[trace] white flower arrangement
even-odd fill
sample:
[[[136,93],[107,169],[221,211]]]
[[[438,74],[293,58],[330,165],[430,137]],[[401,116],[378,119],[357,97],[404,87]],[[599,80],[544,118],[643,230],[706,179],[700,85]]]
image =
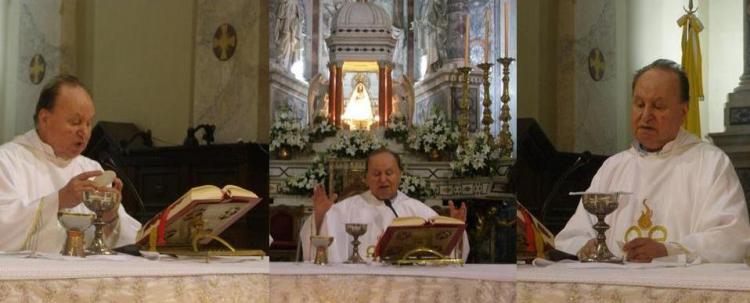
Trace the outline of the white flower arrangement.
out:
[[[280,186],[280,192],[289,194],[300,195],[311,195],[316,184],[323,184],[326,179],[328,174],[326,170],[325,153],[316,155],[310,168],[301,176],[292,176],[286,179]]]
[[[384,137],[388,139],[393,139],[399,142],[403,143],[407,141],[408,136],[409,132],[409,128],[407,124],[406,118],[403,114],[397,113],[388,118],[388,122],[384,133]]]
[[[314,119],[309,134],[312,141],[319,141],[327,137],[335,135],[339,128],[331,123],[326,116],[322,114],[317,114]]]
[[[269,148],[272,152],[283,147],[291,148],[301,150],[307,146],[309,139],[309,135],[302,126],[301,121],[288,107],[282,107],[277,111],[274,124],[272,125],[271,132],[271,142]]]
[[[495,174],[499,164],[499,152],[492,149],[487,142],[487,135],[483,132],[478,132],[473,134],[467,139],[466,143],[458,147],[454,159],[450,164],[455,175],[464,177],[473,176],[491,176]]]
[[[379,139],[375,138],[370,132],[361,130],[347,131],[341,131],[337,132],[337,139],[335,143],[330,146],[327,152],[333,154],[340,158],[354,158],[359,159],[364,158],[373,151],[383,147],[384,143]]]
[[[459,139],[459,134],[457,126],[453,123],[449,122],[443,114],[439,112],[434,112],[428,116],[424,123],[416,127],[414,132],[409,135],[409,147],[414,150],[426,153],[430,153],[434,150],[441,152],[445,150],[457,146]]]
[[[437,186],[429,182],[424,178],[418,176],[414,176],[406,174],[403,174],[401,178],[401,182],[399,186],[399,190],[408,196],[416,199],[422,201],[436,196],[438,192]]]

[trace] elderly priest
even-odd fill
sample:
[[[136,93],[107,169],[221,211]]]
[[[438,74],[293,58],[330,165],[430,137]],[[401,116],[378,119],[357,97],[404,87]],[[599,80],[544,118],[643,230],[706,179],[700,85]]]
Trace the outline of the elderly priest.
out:
[[[328,257],[330,262],[338,263],[346,261],[351,251],[349,244],[350,237],[345,230],[345,223],[367,223],[367,232],[358,239],[362,243],[359,247],[360,255],[364,256],[368,247],[376,245],[379,237],[392,221],[397,217],[417,216],[425,219],[438,215],[435,211],[420,201],[413,199],[398,191],[401,175],[403,168],[399,156],[388,149],[379,149],[370,154],[367,159],[365,180],[369,190],[361,194],[350,197],[335,204],[336,194],[328,196],[320,184],[315,188],[313,196],[314,214],[302,226],[300,233],[305,260],[311,260],[310,236],[314,227],[317,234],[325,236],[333,236],[334,240],[328,250]],[[461,208],[457,208],[450,202],[451,217],[466,221],[466,206],[462,203]],[[468,256],[469,247],[466,235],[463,236],[463,260]]]
[[[639,70],[634,77],[633,88],[631,125],[635,139],[630,148],[607,159],[595,176],[587,192],[611,192],[620,191],[632,193],[620,198],[618,208],[605,219],[611,227],[607,232],[607,245],[615,255],[625,255],[628,261],[649,262],[656,258],[668,256],[685,256],[687,261],[701,260],[707,262],[742,262],[750,240],[750,226],[745,198],[734,168],[726,154],[716,147],[681,129],[688,111],[689,90],[687,78],[681,67],[672,61],[661,59]],[[595,217],[587,213],[579,202],[578,208],[563,230],[556,236],[555,243],[557,249],[570,253],[585,253],[593,248],[595,233],[591,226],[597,221]]]
[[[65,231],[58,221],[57,214],[60,209],[69,209],[73,212],[91,213],[82,203],[84,191],[97,189],[97,185],[88,179],[102,174],[102,168],[97,162],[80,155],[88,143],[95,111],[92,99],[77,78],[67,75],[61,75],[51,80],[41,91],[34,116],[35,128],[0,146],[0,231],[0,251],[33,250],[43,252],[60,252],[65,240]],[[140,224],[126,213],[123,207],[118,207],[103,216],[109,224],[105,230],[105,241],[114,246],[133,243]],[[123,183],[115,178],[113,189],[119,192]]]

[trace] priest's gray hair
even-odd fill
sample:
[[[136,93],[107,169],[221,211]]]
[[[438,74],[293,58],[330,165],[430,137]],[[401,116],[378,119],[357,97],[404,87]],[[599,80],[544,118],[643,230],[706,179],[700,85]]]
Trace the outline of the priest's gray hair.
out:
[[[371,158],[377,155],[385,153],[389,154],[394,157],[397,163],[398,168],[402,171],[404,171],[404,170],[400,156],[396,153],[384,147],[382,147],[370,153],[367,158],[365,166],[365,171],[366,173],[369,167],[369,162]]]
[[[634,93],[634,90],[636,83],[642,74],[649,70],[654,69],[658,69],[675,73],[678,77],[680,86],[679,88],[680,92],[680,97],[682,102],[689,102],[689,82],[686,74],[681,65],[671,60],[667,59],[658,59],[650,64],[645,66],[637,71],[634,76],[631,89]]]
[[[50,111],[52,111],[55,105],[55,100],[59,94],[60,89],[62,86],[79,87],[85,88],[81,81],[75,76],[67,74],[60,74],[49,81],[43,88],[40,94],[33,117],[34,123],[36,126],[38,123],[38,114],[43,109]]]

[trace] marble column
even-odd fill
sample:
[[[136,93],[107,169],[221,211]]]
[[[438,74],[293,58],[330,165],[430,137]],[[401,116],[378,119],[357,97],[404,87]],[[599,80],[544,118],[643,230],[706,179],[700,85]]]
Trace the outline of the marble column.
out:
[[[469,2],[465,0],[447,0],[447,12],[449,24],[445,30],[447,31],[447,42],[445,54],[446,56],[442,62],[444,66],[447,65],[454,67],[463,66],[464,54],[464,32],[466,17],[470,12]],[[460,30],[454,30],[459,27],[454,25],[456,24],[460,24]]]
[[[415,79],[415,61],[414,63],[415,58],[414,54],[415,48],[415,32],[413,26],[407,26],[407,32],[406,30],[407,40],[407,62],[406,73],[409,79]],[[414,0],[407,0],[407,24],[412,24],[415,20],[414,4]]]
[[[743,46],[744,68],[743,73],[740,77],[740,81],[739,86],[734,89],[734,91],[728,94],[728,101],[725,106],[724,117],[724,122],[726,129],[724,133],[713,133],[709,135],[715,144],[727,153],[732,161],[744,190],[746,197],[750,195],[750,143],[747,139],[750,134],[750,0],[739,0],[744,2],[743,5],[742,15],[744,27],[744,41]]]
[[[725,107],[725,124],[727,132],[732,133],[741,132],[745,134],[750,134],[750,4],[750,0],[740,0],[744,2],[743,6],[742,15],[744,27],[744,41],[743,45],[744,63],[744,68],[743,73],[740,77],[740,83],[728,97],[728,101]]]
[[[329,74],[328,109],[328,118],[331,123],[338,126],[338,117],[336,114],[337,110],[336,109],[337,83],[338,77],[336,68],[335,63],[332,62],[328,64],[329,70]]]
[[[387,123],[392,111],[392,105],[393,87],[392,74],[393,64],[388,62],[385,67],[385,94],[384,98],[385,102],[385,114],[382,118],[384,123],[381,125],[387,125]]]
[[[341,116],[343,112],[343,103],[344,105],[343,96],[343,62],[339,63],[337,61],[334,65],[336,69],[336,89],[335,102],[336,106],[335,110],[336,124],[337,126],[341,126]]]
[[[386,115],[386,97],[385,99],[386,93],[386,63],[383,61],[378,62],[379,67],[378,74],[378,119],[379,117],[378,126],[384,126],[386,121],[385,117]]]
[[[312,33],[311,38],[310,58],[311,62],[310,67],[305,69],[309,72],[309,79],[319,73],[319,66],[320,62],[319,53],[321,39],[320,38],[320,19],[321,21],[320,12],[320,0],[312,0],[312,17],[309,19],[310,29]]]

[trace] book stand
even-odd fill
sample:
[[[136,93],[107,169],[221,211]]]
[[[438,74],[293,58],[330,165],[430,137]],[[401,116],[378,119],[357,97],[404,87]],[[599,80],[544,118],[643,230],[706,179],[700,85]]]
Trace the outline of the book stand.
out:
[[[185,256],[190,256],[205,257],[207,263],[211,257],[230,256],[254,256],[264,258],[266,255],[264,251],[258,250],[236,249],[226,241],[217,235],[204,228],[205,224],[204,220],[200,214],[192,218],[188,226],[191,241],[190,245],[186,245],[163,246],[156,246],[156,232],[152,233],[149,237],[149,251],[157,251],[160,253]],[[227,249],[217,249],[200,247],[199,242],[207,238],[215,240],[224,246]]]
[[[390,261],[384,259],[384,262],[396,265],[420,265],[424,266],[427,265],[431,266],[442,265],[463,265],[464,263],[461,258],[451,258],[448,256],[444,255],[437,251],[432,249],[420,247],[421,248],[416,248],[409,251],[397,259]]]

